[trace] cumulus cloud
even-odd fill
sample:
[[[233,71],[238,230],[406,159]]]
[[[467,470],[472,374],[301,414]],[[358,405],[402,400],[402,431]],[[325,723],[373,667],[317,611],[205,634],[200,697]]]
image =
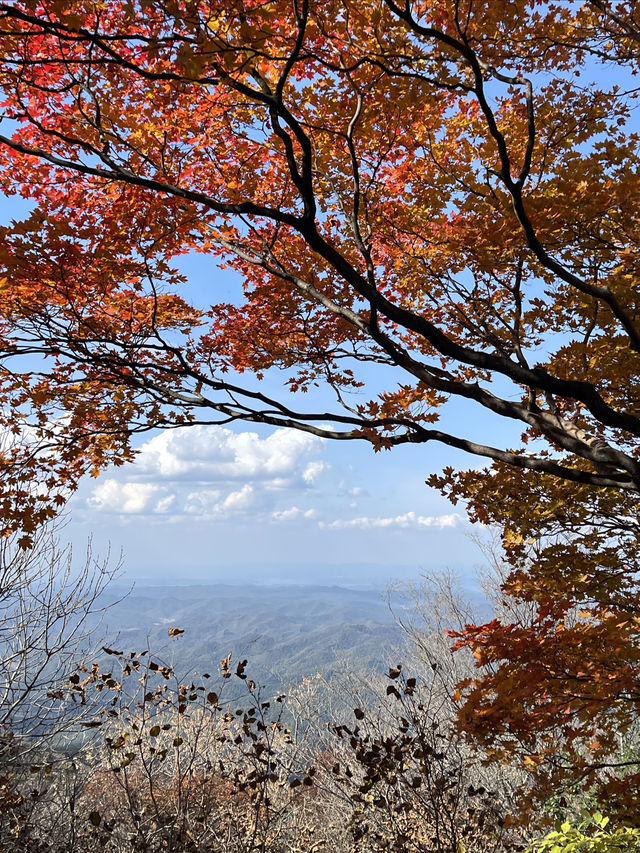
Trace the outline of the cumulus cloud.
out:
[[[172,514],[176,519],[185,515],[197,520],[224,519],[244,516],[250,508],[255,513],[261,512],[267,521],[280,521],[272,514],[282,500],[291,503],[294,494],[310,489],[318,476],[329,467],[316,457],[325,450],[325,441],[314,436],[292,430],[278,429],[263,438],[255,432],[237,432],[221,427],[192,426],[160,433],[143,444],[135,460],[96,485],[86,503],[90,509],[120,513]]]
[[[309,485],[313,484],[320,474],[329,469],[329,467],[324,461],[313,460],[315,461],[309,462],[302,473],[303,480]]]
[[[304,510],[296,506],[294,506],[287,509],[272,512],[271,517],[275,522],[285,522],[306,519],[311,519],[315,517],[316,513],[315,509],[310,509]]]
[[[155,484],[127,482],[121,483],[114,479],[108,479],[96,486],[91,497],[87,501],[90,507],[102,511],[129,514],[141,513],[147,510],[158,512],[166,511],[172,502],[174,496],[165,494],[166,490]],[[155,503],[153,498],[159,498]]]
[[[232,515],[241,515],[255,503],[255,492],[251,484],[246,484],[241,488],[230,492],[223,497],[221,491],[216,489],[203,489],[189,493],[184,506],[184,512],[188,515],[208,519],[224,519]]]
[[[231,511],[244,510],[251,506],[254,500],[254,488],[249,484],[245,484],[241,489],[231,492],[222,503],[223,510]]]
[[[137,471],[143,475],[172,480],[211,480],[226,481],[263,479],[281,481],[297,476],[312,480],[324,467],[322,462],[311,462],[303,467],[309,457],[323,450],[324,441],[317,437],[293,430],[279,429],[263,439],[255,432],[237,433],[222,427],[194,426],[159,434],[142,445],[136,464]]]
[[[366,530],[378,528],[401,529],[427,527],[445,528],[457,526],[461,520],[461,516],[455,513],[435,516],[421,516],[411,511],[404,514],[391,517],[369,517],[363,516],[350,519],[339,519],[329,522],[319,522],[319,526],[331,529],[355,529]]]
[[[186,496],[186,500],[184,506],[184,510],[187,514],[199,516],[212,514],[214,508],[219,506],[221,492],[216,489],[202,489],[197,491],[191,492]]]

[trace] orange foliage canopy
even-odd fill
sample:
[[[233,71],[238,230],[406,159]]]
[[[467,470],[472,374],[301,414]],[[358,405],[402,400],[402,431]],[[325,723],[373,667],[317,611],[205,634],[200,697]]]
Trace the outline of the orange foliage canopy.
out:
[[[455,501],[464,494],[475,517],[501,531],[501,557],[508,572],[503,582],[500,616],[484,625],[468,625],[462,633],[450,632],[457,647],[472,648],[480,673],[458,685],[458,727],[494,761],[520,763],[533,779],[521,801],[525,814],[538,798],[592,788],[599,802],[628,821],[640,825],[640,780],[638,748],[638,709],[640,701],[640,592],[638,585],[640,528],[635,497],[606,490],[498,468],[492,472],[460,474],[442,486]]]
[[[637,705],[634,527],[640,486],[638,380],[640,348],[638,136],[630,122],[636,93],[623,82],[637,71],[640,37],[634,0],[544,3],[537,0],[223,0],[26,0],[0,4],[0,87],[6,131],[0,137],[0,188],[33,200],[31,215],[2,229],[0,302],[2,514],[7,528],[31,529],[59,505],[83,473],[131,458],[130,434],[153,427],[241,420],[298,428],[335,439],[367,439],[377,448],[437,441],[495,461],[491,472],[437,476],[432,482],[470,504],[480,519],[501,524],[513,571],[504,591],[538,609],[532,621],[470,628],[464,639],[492,671],[470,686],[468,729],[490,742],[509,730],[507,754],[523,736],[533,767],[547,754],[530,732],[562,729],[569,749],[601,713]],[[516,448],[481,443],[473,433],[473,408],[520,425],[524,439]],[[189,251],[211,258],[211,286],[195,300],[171,261]],[[241,273],[245,291],[234,303],[220,302],[215,281],[220,264]],[[463,398],[471,411],[462,435],[437,422],[451,398]],[[282,369],[282,396],[267,394],[253,378],[271,368]],[[333,408],[284,393],[312,391],[319,384],[332,392]],[[569,676],[589,687],[573,702],[557,694]],[[599,643],[624,660],[610,679]],[[566,761],[590,764],[578,747]],[[514,723],[505,713],[515,689]],[[26,487],[25,474],[46,488]],[[582,85],[594,73],[600,84]]]

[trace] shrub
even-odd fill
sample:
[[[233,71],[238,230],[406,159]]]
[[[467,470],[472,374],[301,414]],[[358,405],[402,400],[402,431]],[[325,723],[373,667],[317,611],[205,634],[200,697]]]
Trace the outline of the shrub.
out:
[[[568,822],[562,823],[558,829],[550,833],[543,839],[533,842],[526,853],[634,853],[640,849],[640,828],[620,827],[614,830],[609,829],[609,819],[597,811],[575,826]]]

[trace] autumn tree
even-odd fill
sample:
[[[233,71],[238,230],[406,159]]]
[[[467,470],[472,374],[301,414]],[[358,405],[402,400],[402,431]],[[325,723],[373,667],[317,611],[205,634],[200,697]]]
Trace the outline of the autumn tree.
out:
[[[589,58],[634,66],[635,29],[625,4],[550,7],[543,16],[534,3],[321,3],[27,3],[1,4],[3,109],[14,131],[2,136],[2,188],[34,199],[34,213],[4,230],[3,330],[5,422],[33,422],[35,433],[25,452],[34,467],[47,450],[30,446],[46,437],[65,458],[71,482],[81,469],[127,458],[131,430],[182,423],[244,420],[298,427],[337,439],[369,439],[376,447],[438,441],[527,470],[542,471],[574,482],[636,491],[638,479],[634,380],[640,339],[635,323],[635,137],[629,125],[631,95],[618,89],[581,88],[574,79]],[[488,447],[433,427],[443,402],[456,395],[523,427],[530,450]],[[200,251],[240,272],[246,284],[241,305],[219,304],[212,285],[209,309],[196,309],[169,261],[186,251]],[[325,380],[335,393],[339,407],[319,412],[267,397],[241,375],[280,367],[289,390],[306,390]],[[21,369],[25,354],[39,358],[37,368]]]
[[[638,708],[640,664],[639,571],[637,502],[629,495],[526,476],[499,469],[473,480],[467,471],[446,487],[454,496],[464,494],[475,517],[486,523],[498,522],[501,533],[502,599],[497,617],[489,622],[448,632],[458,648],[471,648],[482,672],[461,680],[457,695],[465,699],[458,716],[458,728],[498,762],[518,762],[528,769],[536,784],[522,796],[522,805],[534,806],[531,800],[555,792],[560,799],[571,800],[577,785],[636,825],[640,822],[638,807],[640,753]]]
[[[84,702],[97,693],[104,701],[89,724],[96,737],[85,753],[83,783],[72,810],[78,853],[104,849],[119,851],[139,850],[180,852],[207,849],[236,853],[286,853],[292,851],[347,850],[344,809],[336,827],[328,820],[331,802],[319,791],[307,744],[308,732],[296,726],[284,694],[268,698],[260,686],[248,676],[247,660],[233,661],[231,653],[209,672],[182,681],[172,667],[147,650],[132,653],[105,647],[106,660],[80,668],[69,681],[68,690]],[[327,724],[316,720],[315,732],[322,727],[326,741]],[[168,635],[176,637],[185,632],[173,627]],[[63,838],[59,851],[68,849]]]
[[[538,608],[531,625],[500,622],[470,630],[462,637],[496,673],[468,687],[478,739],[498,737],[516,683],[519,703],[510,733],[538,768],[560,719],[573,720],[552,750],[568,749],[567,769],[586,776],[607,764],[598,732],[633,722],[638,685],[635,525],[640,474],[638,458],[638,137],[632,122],[640,38],[636,2],[539,3],[535,2],[348,0],[227,1],[169,0],[27,0],[0,4],[2,102],[7,130],[0,138],[0,186],[33,202],[31,215],[2,229],[0,313],[3,427],[15,439],[3,452],[3,523],[28,539],[84,473],[132,458],[131,435],[154,427],[244,421],[296,428],[334,439],[369,441],[376,449],[437,441],[494,463],[487,473],[438,474],[431,483],[470,503],[473,517],[500,525],[512,571],[505,592]],[[171,264],[187,251],[210,257],[213,281],[203,306]],[[474,412],[485,412],[523,434],[489,446],[473,433]],[[215,275],[221,265],[241,275],[244,293],[230,304],[216,296]],[[450,427],[447,402],[462,399],[470,414],[462,435]],[[267,394],[254,377],[280,369],[282,395]],[[522,681],[533,648],[539,661],[534,691]],[[330,391],[335,405],[312,402],[317,385]],[[25,475],[43,487],[24,488]],[[615,649],[606,660],[597,644]]]
[[[89,548],[82,563],[74,560],[71,547],[61,544],[56,530],[50,525],[39,529],[33,547],[25,550],[18,545],[17,536],[6,537],[0,543],[0,738],[11,745],[18,741],[22,752],[37,751],[45,737],[53,744],[68,731],[76,728],[80,710],[60,703],[63,683],[83,655],[93,652],[93,632],[99,627],[108,607],[103,594],[120,567],[97,559]]]
[[[30,548],[20,547],[18,533],[0,540],[0,831],[6,853],[59,849],[43,841],[47,836],[64,836],[64,849],[73,853],[67,830],[77,780],[72,756],[81,750],[83,724],[95,714],[95,700],[81,704],[71,701],[65,687],[68,677],[84,658],[95,651],[94,631],[99,628],[108,606],[103,594],[119,569],[108,560],[96,560],[89,547],[83,561],[74,558],[71,548],[60,543],[60,528],[49,524],[40,527]]]

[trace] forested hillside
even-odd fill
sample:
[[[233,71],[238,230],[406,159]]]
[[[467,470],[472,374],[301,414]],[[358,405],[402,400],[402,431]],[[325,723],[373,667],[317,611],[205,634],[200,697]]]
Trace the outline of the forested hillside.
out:
[[[250,658],[253,677],[273,695],[317,672],[329,677],[336,669],[385,672],[392,661],[399,659],[406,638],[396,624],[382,591],[356,591],[341,587],[228,586],[217,584],[183,587],[140,587],[110,608],[98,630],[104,645],[129,650],[153,649],[156,654],[168,658],[178,673],[202,673],[231,652],[234,659]],[[167,632],[170,627],[180,627],[185,632],[170,644]],[[118,600],[119,592],[113,589],[103,600]]]

